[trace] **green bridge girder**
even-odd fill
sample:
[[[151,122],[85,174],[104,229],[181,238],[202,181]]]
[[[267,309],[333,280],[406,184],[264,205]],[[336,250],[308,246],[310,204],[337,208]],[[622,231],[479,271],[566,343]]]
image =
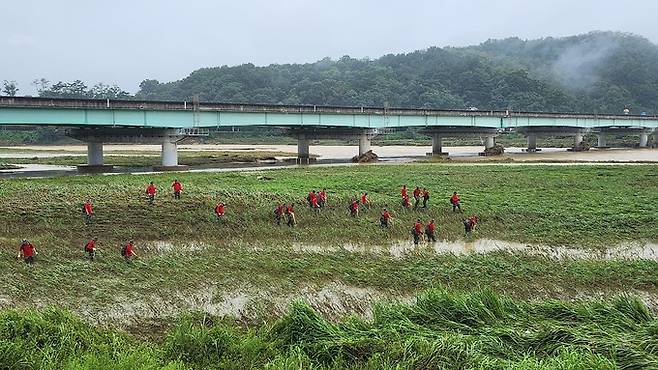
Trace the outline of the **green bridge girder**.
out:
[[[421,128],[444,127],[462,127],[511,129],[519,127],[575,127],[579,128],[624,127],[654,129],[658,128],[658,116],[649,116],[519,112],[415,109],[268,105],[176,102],[122,101],[75,99],[59,99],[18,97],[0,97],[0,125],[41,126],[173,128],[216,128],[236,126],[308,127],[335,127],[375,129],[417,127]]]

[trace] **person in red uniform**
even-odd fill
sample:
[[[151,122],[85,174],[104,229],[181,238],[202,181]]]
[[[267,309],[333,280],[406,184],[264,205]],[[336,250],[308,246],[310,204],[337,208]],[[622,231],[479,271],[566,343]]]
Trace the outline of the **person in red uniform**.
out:
[[[407,208],[406,209],[410,208],[410,201],[408,195],[407,195],[402,198],[402,204],[403,208]]]
[[[217,219],[221,221],[225,213],[225,204],[222,202],[220,202],[215,206],[214,211],[217,217]]]
[[[451,203],[453,208],[453,212],[455,212],[457,208],[458,209],[461,211],[460,203],[460,199],[456,192],[453,192],[453,194],[450,199],[450,203]]]
[[[94,237],[88,241],[85,245],[84,247],[85,253],[86,253],[88,258],[92,261],[94,260],[96,252],[96,245],[97,237]]]
[[[477,224],[478,220],[477,216],[473,215],[472,215],[468,217],[468,220],[471,225],[471,230],[474,230]]]
[[[425,232],[426,238],[428,242],[436,242],[435,232],[436,228],[435,221],[434,219],[431,219],[429,223],[427,224],[425,228]]]
[[[320,208],[318,199],[318,195],[314,190],[311,194],[313,195],[310,198],[310,205],[311,209],[317,212],[319,212]]]
[[[392,219],[392,215],[385,207],[380,217],[380,225],[381,227],[385,227],[387,228],[391,226]]]
[[[353,217],[357,217],[359,212],[359,201],[353,198],[350,203],[348,207],[351,216]]]
[[[370,207],[370,203],[368,198],[368,194],[369,193],[365,192],[361,195],[361,204],[362,204],[364,208],[368,209]]]
[[[469,235],[474,229],[478,221],[477,216],[473,215],[465,219],[463,219],[464,228],[465,232],[465,236]]]
[[[422,236],[423,230],[423,224],[422,224],[420,219],[417,219],[412,229],[412,234],[414,238],[414,243],[417,247],[419,243]]]
[[[286,209],[287,221],[287,225],[290,227],[294,227],[296,223],[296,219],[294,209],[294,204],[291,203]]]
[[[278,204],[275,209],[274,211],[274,215],[275,221],[278,227],[281,223],[281,221],[286,210],[286,208],[284,204]]]
[[[85,217],[85,223],[87,224],[91,224],[92,220],[93,210],[92,204],[90,199],[87,199],[83,205],[83,213]]]
[[[413,196],[415,200],[414,207],[414,209],[417,209],[419,205],[420,202],[421,190],[417,185],[413,192]]]
[[[313,207],[312,203],[312,199],[316,198],[315,199],[317,200],[317,194],[314,192],[316,191],[313,191],[309,192],[306,198],[310,209],[314,208]]]
[[[175,179],[171,186],[173,190],[175,200],[176,199],[180,199],[181,194],[183,187],[181,183],[176,179]]]
[[[17,259],[23,258],[26,263],[31,265],[34,263],[35,257],[38,254],[35,247],[29,242],[25,239],[23,239],[20,246],[19,246]]]
[[[320,208],[324,208],[326,203],[327,198],[326,193],[326,189],[323,188],[322,191],[319,192],[319,204]]]
[[[430,198],[429,192],[428,189],[424,188],[422,193],[423,203],[422,208],[427,208],[427,204]]]
[[[404,186],[401,189],[401,197],[404,198],[408,196],[407,186],[406,185],[402,185]]]
[[[146,194],[150,202],[153,203],[154,201],[155,196],[157,192],[157,189],[153,182],[150,182],[146,189]]]
[[[135,257],[137,257],[137,255],[134,250],[134,241],[130,240],[122,249],[121,253],[125,260],[128,261]]]

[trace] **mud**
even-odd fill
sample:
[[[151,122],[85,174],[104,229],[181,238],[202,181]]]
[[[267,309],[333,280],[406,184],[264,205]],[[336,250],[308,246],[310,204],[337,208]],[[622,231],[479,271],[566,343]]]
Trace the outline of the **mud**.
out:
[[[355,253],[389,255],[395,258],[403,258],[415,254],[430,252],[439,255],[450,254],[457,255],[484,254],[498,252],[523,253],[558,259],[570,258],[575,259],[626,259],[631,260],[642,259],[658,261],[658,244],[652,243],[628,242],[607,248],[595,249],[572,248],[564,246],[548,246],[489,239],[478,239],[474,240],[440,241],[433,243],[421,243],[417,246],[411,241],[403,241],[394,243],[389,246],[365,246],[354,244],[347,244],[339,246],[325,246],[302,244],[298,243],[293,245],[293,250],[297,252],[304,252],[326,254],[344,251]]]
[[[382,292],[374,289],[355,287],[336,282],[332,282],[322,286],[302,286],[298,293],[278,294],[270,290],[250,286],[230,288],[213,285],[197,290],[192,293],[183,291],[165,296],[159,295],[144,296],[137,299],[127,296],[115,297],[114,302],[98,308],[88,307],[78,311],[86,320],[98,325],[108,325],[125,328],[132,327],[153,319],[173,319],[186,312],[203,312],[215,316],[233,318],[237,320],[258,321],[265,313],[268,318],[279,317],[287,312],[291,303],[302,299],[326,317],[335,320],[354,314],[367,318],[372,316],[372,308],[375,303],[391,297],[391,293]],[[410,297],[405,297],[400,294],[393,294],[400,301],[411,301]]]

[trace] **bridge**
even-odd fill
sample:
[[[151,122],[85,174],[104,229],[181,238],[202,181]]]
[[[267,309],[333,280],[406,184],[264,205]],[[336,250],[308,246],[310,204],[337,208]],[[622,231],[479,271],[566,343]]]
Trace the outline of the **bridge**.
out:
[[[586,132],[597,132],[600,147],[605,147],[607,134],[615,132],[639,134],[639,147],[646,147],[649,136],[658,130],[658,116],[496,111],[451,110],[296,105],[234,104],[223,103],[121,100],[72,99],[21,97],[0,97],[0,125],[24,127],[43,126],[66,128],[68,135],[88,143],[88,167],[103,167],[103,143],[118,142],[154,142],[162,145],[162,167],[166,169],[178,167],[177,143],[185,137],[201,135],[225,127],[274,127],[283,129],[285,133],[298,139],[298,156],[301,162],[308,161],[310,140],[329,138],[359,138],[359,155],[369,150],[371,138],[382,132],[412,128],[419,128],[432,137],[432,154],[442,154],[442,139],[446,137],[474,135],[484,137],[485,149],[493,147],[497,133],[507,130],[518,131],[527,137],[529,151],[536,150],[536,141],[538,136],[574,135],[574,145],[578,145]]]

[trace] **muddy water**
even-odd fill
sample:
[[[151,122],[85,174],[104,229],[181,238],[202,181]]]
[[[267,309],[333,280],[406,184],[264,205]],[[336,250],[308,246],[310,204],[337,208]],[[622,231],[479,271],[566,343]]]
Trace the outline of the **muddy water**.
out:
[[[577,259],[626,259],[630,260],[643,259],[658,261],[658,244],[650,243],[629,242],[602,249],[592,249],[572,248],[560,246],[547,246],[488,239],[475,239],[477,240],[441,241],[433,243],[422,243],[417,247],[410,241],[397,242],[389,246],[364,246],[353,244],[347,244],[339,246],[324,246],[301,244],[293,244],[294,251],[325,254],[334,253],[341,250],[354,253],[373,254],[386,254],[396,258],[400,258],[429,251],[437,255],[453,254],[458,256],[462,255],[483,254],[498,252],[522,253],[560,259],[568,258]]]

